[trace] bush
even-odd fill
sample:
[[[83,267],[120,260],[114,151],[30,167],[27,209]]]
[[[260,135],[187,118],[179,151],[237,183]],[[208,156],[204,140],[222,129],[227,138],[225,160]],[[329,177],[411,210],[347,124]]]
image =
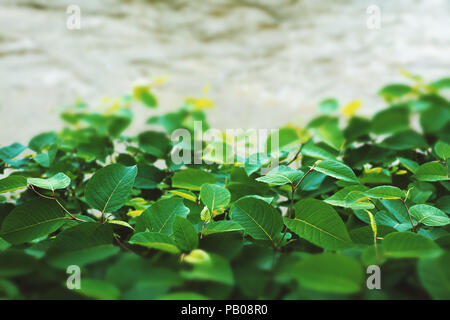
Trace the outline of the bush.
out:
[[[33,137],[27,146],[15,143],[0,149],[0,170],[5,176],[0,182],[0,294],[2,298],[188,299],[318,299],[335,298],[376,299],[450,298],[449,247],[450,187],[448,165],[450,154],[450,103],[442,94],[450,85],[450,78],[427,84],[413,77],[414,85],[396,84],[385,86],[380,92],[390,106],[369,118],[354,115],[360,104],[358,100],[342,108],[346,120],[338,116],[339,103],[333,99],[324,100],[318,107],[322,113],[302,129],[292,125],[279,129],[279,150],[272,149],[273,134],[267,138],[268,153],[255,153],[243,158],[234,153],[230,164],[219,151],[229,150],[231,137],[223,133],[221,141],[200,144],[204,161],[200,164],[176,163],[171,155],[181,152],[194,160],[196,139],[173,143],[170,137],[180,127],[194,136],[195,121],[200,121],[203,131],[208,129],[204,109],[213,105],[206,97],[188,98],[179,110],[147,119],[152,129],[133,136],[125,134],[133,118],[131,106],[139,102],[150,109],[158,106],[150,86],[135,87],[133,94],[105,103],[103,111],[94,111],[79,100],[61,115],[68,125],[60,132],[48,131]],[[381,267],[381,290],[371,290],[378,282],[371,277],[373,265]],[[81,288],[77,288],[76,270],[81,270]],[[271,167],[274,158],[280,165]],[[245,141],[245,134],[237,138]]]

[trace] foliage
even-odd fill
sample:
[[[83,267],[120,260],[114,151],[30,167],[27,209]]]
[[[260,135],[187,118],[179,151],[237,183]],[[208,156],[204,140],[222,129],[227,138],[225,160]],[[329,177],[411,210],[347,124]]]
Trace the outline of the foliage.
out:
[[[426,85],[420,78],[413,78],[414,84],[391,84],[379,90],[389,106],[370,118],[354,115],[362,103],[357,99],[341,109],[336,99],[325,99],[318,108],[322,113],[302,129],[291,125],[279,130],[281,152],[254,153],[229,165],[209,151],[228,147],[230,137],[223,135],[223,144],[200,144],[209,162],[176,164],[170,156],[177,147],[194,158],[194,139],[180,143],[169,138],[178,127],[194,132],[194,121],[202,121],[202,129],[208,129],[204,110],[214,104],[205,97],[188,98],[178,111],[148,118],[149,130],[134,136],[126,131],[133,119],[132,106],[140,103],[151,111],[159,104],[149,85],[136,87],[131,95],[105,102],[103,111],[93,110],[80,100],[61,113],[68,126],[59,132],[50,131],[34,136],[27,145],[16,143],[0,148],[0,225],[0,298],[185,299],[319,299],[330,298],[379,299],[450,298],[449,250],[450,200],[449,162],[450,154],[450,103],[445,96],[449,80],[443,79]],[[366,266],[381,265],[382,290],[369,290],[366,285]],[[81,267],[81,290],[70,290],[66,287],[67,269],[71,264]],[[280,166],[270,169],[273,158],[278,160]],[[261,175],[261,168],[270,168],[267,174]],[[338,116],[339,108],[346,117]]]

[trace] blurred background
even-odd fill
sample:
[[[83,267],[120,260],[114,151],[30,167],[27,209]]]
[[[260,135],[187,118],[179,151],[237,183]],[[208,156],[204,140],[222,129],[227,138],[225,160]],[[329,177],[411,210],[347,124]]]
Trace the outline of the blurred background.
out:
[[[58,108],[80,98],[94,105],[100,103],[104,96],[116,97],[129,92],[137,79],[150,80],[167,75],[167,81],[155,89],[160,107],[150,112],[159,113],[178,108],[186,96],[199,96],[205,83],[211,86],[208,97],[216,103],[215,109],[207,110],[211,126],[217,128],[276,128],[288,122],[304,123],[316,113],[317,103],[325,98],[336,97],[342,105],[356,99],[362,99],[363,106],[359,113],[372,114],[384,104],[376,93],[384,84],[405,81],[398,70],[403,68],[428,80],[434,80],[448,75],[450,68],[450,0],[344,0],[328,1],[306,0],[217,0],[213,1],[149,0],[0,0],[0,146],[17,141],[26,144],[33,135],[45,131],[62,128]],[[71,3],[81,8],[81,30],[69,30],[66,26],[68,15],[65,10]],[[381,30],[370,30],[366,24],[370,15],[366,11],[371,4],[381,8]],[[136,108],[138,118],[133,127],[135,131],[141,130],[150,111],[144,108]]]

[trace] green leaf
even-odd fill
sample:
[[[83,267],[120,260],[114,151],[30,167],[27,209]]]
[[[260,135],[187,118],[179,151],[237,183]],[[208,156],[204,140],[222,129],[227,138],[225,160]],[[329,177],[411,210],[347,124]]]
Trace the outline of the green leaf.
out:
[[[162,158],[168,154],[171,149],[170,141],[166,134],[162,132],[152,131],[148,131],[141,133],[138,137],[139,147],[146,153],[159,158]]]
[[[450,144],[446,143],[442,141],[439,141],[435,144],[434,149],[436,153],[441,159],[445,160],[448,158],[450,158]]]
[[[330,197],[323,201],[327,203],[334,206],[347,207],[347,204],[345,200],[350,193],[354,191],[364,192],[364,191],[368,190],[368,187],[361,185],[353,185],[344,188],[340,190],[334,194]]]
[[[437,80],[431,83],[432,84],[430,85],[439,90],[443,89],[447,89],[450,88],[450,78],[443,78],[438,80]]]
[[[44,189],[53,190],[62,189],[67,188],[70,184],[71,181],[69,177],[63,173],[57,173],[57,174],[47,179],[35,178],[28,178],[27,181],[28,184]]]
[[[311,143],[307,143],[309,144],[304,145],[301,151],[302,155],[317,159],[324,160],[335,160],[336,156],[330,152],[319,146],[315,145]]]
[[[295,205],[295,219],[284,218],[286,226],[300,237],[316,245],[325,249],[334,250],[343,249],[352,246],[352,242],[345,226],[342,220],[332,207],[319,200],[310,198],[299,201]]]
[[[142,164],[138,164],[137,169],[138,169],[136,178],[135,179],[134,187],[140,189],[157,189],[160,182],[164,179],[165,175],[163,171],[154,166]]]
[[[202,201],[208,208],[212,212],[215,210],[224,208],[230,203],[231,196],[230,192],[225,188],[221,187],[217,185],[207,183],[202,185],[200,191],[200,197]]]
[[[420,148],[427,148],[427,143],[425,139],[422,135],[415,131],[409,130],[398,132],[391,136],[383,140],[379,145],[388,149],[399,150],[410,150]]]
[[[414,173],[419,167],[419,165],[415,161],[408,159],[400,157],[396,158],[399,160],[400,164],[411,172]]]
[[[214,184],[215,180],[214,176],[210,173],[203,171],[199,169],[194,169],[190,168],[185,170],[177,171],[172,178],[172,187],[198,191],[200,191],[201,186],[206,183]]]
[[[314,170],[315,170],[324,174],[335,178],[341,180],[353,183],[359,183],[357,178],[351,168],[344,164],[340,162],[333,160],[324,160],[319,162],[314,166]]]
[[[210,281],[228,285],[234,285],[234,279],[233,272],[228,261],[224,258],[218,255],[214,254],[210,254],[207,259],[199,263],[195,263],[191,271],[182,271],[181,274],[184,278],[191,280]]]
[[[66,220],[64,211],[62,209],[55,201],[42,198],[37,198],[22,204],[14,208],[6,217],[1,225],[0,236],[12,244],[19,244],[30,241],[49,234],[55,231],[63,225]]]
[[[413,92],[413,88],[408,85],[402,84],[389,84],[391,85],[384,86],[379,92],[379,94],[389,101],[395,98],[400,98],[404,96],[409,93]]]
[[[386,236],[382,242],[385,252],[384,254],[389,257],[396,258],[432,258],[440,255],[442,251],[433,241],[426,238],[418,234],[410,232],[397,232],[395,233],[391,233]]]
[[[197,248],[199,241],[197,232],[192,224],[186,219],[176,215],[173,225],[173,231],[175,238],[176,244],[177,242],[178,247],[184,251],[190,251]]]
[[[319,109],[321,113],[330,114],[336,112],[339,107],[338,102],[337,100],[333,98],[328,98],[330,99],[326,99],[320,102],[319,107]]]
[[[408,108],[404,107],[394,107],[381,111],[375,114],[372,120],[371,131],[376,134],[392,134],[403,131],[409,129],[409,112]]]
[[[409,209],[411,216],[417,219],[418,222],[428,226],[444,226],[450,224],[450,218],[443,212],[437,208],[429,205],[423,204],[420,204],[413,206]]]
[[[365,196],[375,199],[400,199],[405,197],[406,193],[406,192],[397,187],[391,186],[380,186],[373,188],[365,192],[364,193]]]
[[[289,167],[282,165],[271,170],[264,176],[260,177],[255,180],[263,182],[274,185],[283,185],[288,183],[295,186],[300,180],[304,174],[301,170],[295,170]]]
[[[151,249],[155,249],[163,251],[174,254],[178,254],[180,251],[176,245],[176,244],[168,235],[160,233],[154,232],[141,232],[132,236],[129,242],[130,244],[134,244],[146,247]]]
[[[202,231],[202,234],[206,236],[208,235],[220,233],[235,232],[240,232],[244,231],[243,227],[241,225],[234,221],[224,220],[220,220],[222,221],[213,222],[208,224],[206,228]]]
[[[450,253],[446,252],[441,256],[437,258],[433,259],[420,259],[418,263],[418,273],[420,281],[430,295],[433,299],[448,300],[450,299]]]
[[[94,174],[88,182],[86,188],[85,195],[87,203],[93,208],[99,210],[104,213],[108,211],[108,213],[116,211],[122,207],[127,200],[133,186],[135,178],[137,174],[137,167],[135,166],[128,167],[118,164],[111,164],[101,169]]]
[[[296,278],[300,285],[305,288],[322,292],[342,294],[350,294],[360,292],[364,281],[364,274],[362,269],[362,265],[352,258],[341,254],[325,253],[312,255],[305,258],[295,265],[293,269]]]
[[[118,253],[120,249],[112,245],[113,237],[112,224],[103,224],[91,222],[84,222],[70,228],[66,229],[59,234],[52,243],[47,253],[46,258],[51,265],[57,268],[65,269],[71,265],[77,265],[81,267],[85,265],[104,260]]]
[[[231,212],[231,218],[243,227],[246,233],[250,235],[253,238],[259,240],[268,240],[274,243],[274,238],[278,236],[282,229],[283,223],[280,213],[273,207],[263,200],[251,197],[244,197],[235,202],[233,210]]]
[[[422,165],[417,169],[413,176],[415,178],[420,181],[436,181],[447,180],[449,179],[448,175],[447,170],[443,165],[438,162],[429,162]]]
[[[5,193],[18,190],[25,188],[26,188],[27,184],[27,180],[25,177],[16,175],[12,175],[0,180],[0,193]]]
[[[24,151],[26,147],[19,143],[14,143],[10,145],[5,147],[0,148],[0,159],[4,161],[10,160],[14,158]]]
[[[28,147],[33,150],[37,152],[50,147],[51,146],[58,143],[58,136],[56,132],[53,131],[49,132],[42,133],[32,138],[29,143]]]
[[[173,225],[175,217],[179,216],[185,218],[187,217],[189,210],[184,204],[183,200],[176,197],[165,199],[161,199],[154,203],[139,216],[136,227],[138,231],[143,231],[147,229],[152,232],[163,233],[170,236],[173,232]],[[143,226],[138,228],[138,225],[142,225]]]
[[[80,289],[76,291],[87,297],[100,300],[114,300],[119,298],[120,294],[120,290],[112,284],[106,281],[98,279],[91,278],[87,278],[81,277]]]
[[[307,126],[314,135],[321,141],[338,151],[344,146],[345,140],[343,132],[340,130],[338,120],[337,118],[326,116],[322,116],[311,121]]]

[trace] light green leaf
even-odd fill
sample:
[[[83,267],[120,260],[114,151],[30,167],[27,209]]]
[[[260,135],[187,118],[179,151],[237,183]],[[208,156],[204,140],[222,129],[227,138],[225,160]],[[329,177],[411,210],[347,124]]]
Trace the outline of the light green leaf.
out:
[[[6,217],[1,225],[0,236],[12,244],[21,244],[49,234],[55,231],[64,224],[66,220],[64,211],[61,208],[55,201],[42,198],[37,198],[22,204],[13,209]]]
[[[418,222],[428,226],[444,226],[450,224],[450,218],[443,212],[437,208],[429,205],[423,204],[420,204],[413,206],[409,209],[411,216],[417,219]]]
[[[286,226],[300,237],[324,249],[335,250],[347,248],[353,245],[345,226],[342,220],[332,207],[320,200],[309,198],[297,202],[295,206],[295,219],[284,218]]]
[[[255,180],[263,182],[274,185],[284,185],[288,183],[295,186],[300,180],[304,174],[301,170],[295,170],[289,167],[282,165],[271,170],[264,176],[260,177]]]
[[[210,173],[203,171],[199,169],[194,169],[190,168],[185,170],[177,171],[172,178],[172,187],[185,189],[199,191],[202,185],[206,183],[214,184],[215,180],[214,176]]]
[[[163,233],[170,236],[173,232],[173,225],[175,217],[179,216],[185,218],[187,217],[189,210],[184,204],[183,200],[176,197],[171,197],[173,198],[161,199],[153,204],[138,217],[138,222],[135,228],[139,231],[143,231],[147,229],[152,232]]]
[[[151,249],[155,249],[163,251],[174,254],[178,254],[180,251],[176,245],[176,244],[170,237],[165,234],[154,232],[141,232],[132,236],[129,242],[130,244],[134,244],[146,247]]]
[[[176,215],[173,225],[173,231],[176,243],[177,243],[178,247],[184,251],[191,251],[197,248],[199,241],[197,232],[191,222],[186,219]]]
[[[268,203],[262,200],[251,197],[244,197],[235,202],[234,208],[231,213],[231,218],[243,227],[246,233],[250,235],[253,238],[259,240],[268,240],[273,243],[275,238],[281,231],[283,223],[280,213]]]
[[[35,178],[28,178],[27,181],[28,184],[44,189],[50,190],[54,190],[67,188],[70,184],[71,181],[69,177],[63,173],[57,173],[57,174],[47,179]]]
[[[365,196],[375,199],[400,199],[405,197],[406,192],[397,187],[391,186],[379,186],[371,189],[365,192],[364,193]]]
[[[108,220],[107,222],[111,224],[122,226],[128,228],[132,230],[134,230],[134,229],[130,224],[125,221],[119,220]]]
[[[435,144],[434,149],[436,153],[441,159],[445,160],[448,158],[450,158],[450,144],[446,143],[443,141],[439,141]]]
[[[207,235],[220,233],[235,232],[240,232],[244,231],[243,227],[241,225],[234,221],[226,220],[220,220],[222,221],[213,222],[208,224],[206,228],[202,231],[202,234],[206,236]]]
[[[359,183],[357,178],[351,168],[344,164],[340,162],[333,160],[324,160],[319,162],[314,166],[314,170],[315,170],[324,174],[335,178],[341,180],[353,183]]]
[[[106,212],[110,213],[116,211],[122,207],[127,200],[133,186],[135,178],[137,174],[137,167],[133,166],[127,167],[120,164],[111,164],[101,169],[94,174],[88,182],[86,188],[85,195],[87,203],[93,208],[99,210],[104,213]]]
[[[336,112],[339,106],[337,100],[333,98],[328,98],[330,99],[326,99],[320,102],[319,107],[319,109],[321,113],[330,114]]]
[[[410,232],[395,232],[387,235],[384,239],[382,243],[385,251],[384,254],[389,257],[396,258],[432,258],[440,255],[442,251],[433,241],[426,238],[418,234]]]
[[[0,180],[0,193],[5,193],[22,189],[26,187],[27,185],[27,180],[25,177],[16,175],[12,175]]]
[[[438,162],[429,162],[422,165],[418,168],[413,176],[415,178],[420,181],[436,181],[447,180],[449,179],[448,175],[447,170],[443,165]]]
[[[202,201],[208,208],[212,212],[218,209],[224,208],[230,203],[231,195],[228,189],[212,184],[202,184],[200,191],[200,197]]]
[[[352,294],[360,291],[364,282],[364,274],[362,269],[362,265],[352,258],[340,254],[326,253],[322,253],[309,256],[297,263],[293,269],[296,278],[300,285],[305,288],[322,292],[342,294]]]
[[[345,200],[349,194],[350,193],[354,191],[364,192],[364,191],[368,190],[368,187],[361,185],[354,185],[343,188],[334,194],[330,197],[323,201],[327,203],[334,206],[347,207],[347,204]]]

